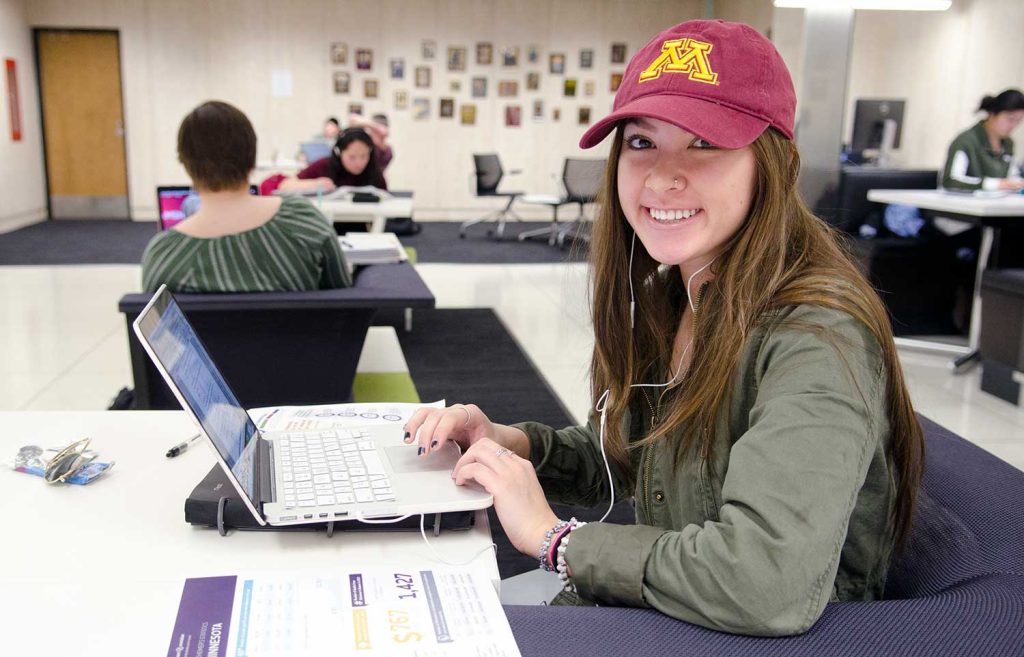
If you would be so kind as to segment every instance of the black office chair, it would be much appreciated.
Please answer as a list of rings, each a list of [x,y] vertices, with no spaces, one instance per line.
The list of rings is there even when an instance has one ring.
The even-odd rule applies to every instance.
[[[503,208],[482,217],[464,222],[460,227],[459,234],[460,238],[465,238],[467,228],[477,224],[487,222],[497,222],[494,230],[489,232],[499,239],[503,238],[505,223],[509,217],[518,221],[523,221],[511,208],[516,199],[524,194],[520,191],[498,191],[498,187],[505,174],[498,155],[493,153],[486,154],[474,154],[475,195],[479,197],[497,197],[508,198],[507,202]],[[520,174],[522,170],[509,170],[508,175]]]
[[[600,159],[566,158],[563,168],[562,181],[564,192],[561,196],[536,194],[527,194],[520,198],[521,202],[548,206],[553,210],[552,221],[549,227],[526,231],[517,235],[520,241],[537,237],[546,237],[550,245],[563,245],[568,234],[575,232],[574,238],[588,239],[579,232],[585,219],[583,211],[586,204],[594,201],[600,188],[606,160]],[[558,217],[560,207],[571,203],[579,203],[579,213],[576,219],[567,226],[560,228]]]

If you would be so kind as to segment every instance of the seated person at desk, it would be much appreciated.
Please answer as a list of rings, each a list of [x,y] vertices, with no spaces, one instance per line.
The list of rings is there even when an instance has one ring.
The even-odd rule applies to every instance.
[[[339,186],[371,186],[387,190],[387,184],[375,158],[375,147],[372,139],[365,130],[358,128],[347,128],[340,136],[330,156],[314,162],[301,171],[294,177],[282,177],[277,181],[276,190],[285,193],[302,193],[329,192]],[[267,193],[269,179],[260,186],[263,194]]]
[[[256,163],[256,135],[246,115],[227,103],[212,101],[201,104],[184,118],[178,133],[177,154],[201,199],[200,209],[184,221],[152,238],[144,252],[142,266],[144,291],[155,291],[163,283],[176,292],[241,292],[310,290],[351,286],[352,282],[333,228],[310,202],[298,196],[276,197],[253,196],[249,192],[249,177]]]
[[[514,547],[556,571],[565,588],[554,603],[652,607],[669,616],[722,631],[760,636],[804,633],[820,617],[829,601],[867,601],[882,598],[890,560],[908,533],[923,464],[923,436],[910,402],[885,306],[826,224],[808,211],[797,190],[800,159],[792,139],[796,98],[789,72],[771,42],[746,24],[699,20],[686,22],[660,33],[631,59],[614,102],[614,111],[583,134],[581,148],[592,148],[613,133],[603,205],[591,240],[593,349],[590,387],[596,407],[587,425],[557,429],[534,422],[511,425],[493,424],[475,404],[420,410],[406,423],[406,442],[416,442],[422,459],[454,439],[465,449],[452,475],[458,484],[475,481],[494,495],[495,511]],[[547,500],[594,507],[631,496],[635,503],[636,525],[558,520]],[[710,60],[717,83],[693,75],[698,67],[672,69],[667,44],[696,41],[720,57]]]
[[[1020,191],[1024,186],[1024,180],[1014,168],[1013,156],[1014,144],[1010,136],[1024,118],[1024,93],[1016,89],[1008,89],[994,97],[985,95],[978,110],[988,114],[985,118],[956,137],[949,148],[943,176],[942,186],[947,189]]]
[[[340,124],[337,118],[332,116],[326,119],[321,134],[315,138],[331,144],[335,143],[341,131]]]
[[[375,158],[379,167],[382,172],[387,168],[393,158],[393,149],[387,142],[389,127],[387,116],[381,113],[373,115],[370,120],[358,114],[351,114],[349,120],[349,127],[365,129],[375,144]]]

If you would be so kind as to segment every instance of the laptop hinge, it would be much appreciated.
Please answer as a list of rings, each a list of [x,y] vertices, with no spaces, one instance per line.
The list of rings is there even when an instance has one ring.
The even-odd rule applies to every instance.
[[[272,442],[264,439],[262,436],[258,436],[256,472],[257,474],[257,500],[261,505],[265,503],[273,502],[274,480],[274,462],[272,452]]]

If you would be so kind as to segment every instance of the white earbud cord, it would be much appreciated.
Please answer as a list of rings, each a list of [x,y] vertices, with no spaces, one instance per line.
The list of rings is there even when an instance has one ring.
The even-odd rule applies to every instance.
[[[604,521],[610,514],[615,503],[614,483],[605,449],[605,439],[606,411],[610,398],[610,389],[606,389],[594,407],[600,414],[599,439],[602,455],[608,476],[610,495],[610,503],[608,509],[598,522]],[[674,384],[682,371],[682,364],[692,345],[692,337],[683,350],[673,376],[668,382],[660,384],[631,384],[628,388],[663,387],[668,387]],[[632,274],[633,264],[633,258],[636,236],[635,231],[632,236],[629,261],[628,276],[630,295],[630,327],[634,328],[635,297]],[[692,312],[696,314],[696,308],[690,286],[695,277],[710,266],[717,259],[717,255],[706,264],[693,273],[686,281],[687,300]]]

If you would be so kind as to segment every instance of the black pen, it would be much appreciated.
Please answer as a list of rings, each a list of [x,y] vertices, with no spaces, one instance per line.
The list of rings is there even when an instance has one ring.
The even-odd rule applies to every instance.
[[[200,434],[196,434],[183,442],[170,448],[166,453],[166,458],[172,458],[177,456],[187,450],[187,449],[191,443],[200,438]]]

